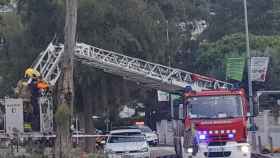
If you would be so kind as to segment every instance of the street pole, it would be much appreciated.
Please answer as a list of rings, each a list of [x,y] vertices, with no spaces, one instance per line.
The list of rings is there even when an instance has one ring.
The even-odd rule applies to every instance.
[[[167,48],[168,51],[166,52],[169,53],[169,45],[170,44],[169,41],[169,23],[167,19],[166,21],[166,32]],[[172,101],[172,97],[170,92],[169,93],[169,99],[171,111],[170,111],[171,113],[171,117],[172,123],[173,125],[174,111]],[[171,67],[171,58],[170,53],[168,56],[168,66]],[[172,89],[172,80],[170,80],[170,90]]]
[[[76,132],[76,136],[77,136],[76,140],[77,146],[79,143],[79,134],[78,121],[78,116],[75,117],[75,121],[76,129],[75,127]]]
[[[169,22],[170,21],[166,20],[166,37],[167,43],[169,46]]]
[[[171,117],[171,121],[173,136],[173,142],[175,148],[175,137],[177,136],[175,128],[174,112],[174,106],[173,101],[172,94],[173,93],[169,92],[169,97],[170,109]],[[169,55],[168,57],[169,67],[171,67],[171,56]],[[173,91],[172,82],[172,78],[170,81],[170,91]]]
[[[110,131],[109,130],[109,124],[110,120],[107,118],[105,119],[106,127],[106,132]]]
[[[244,11],[245,23],[246,41],[246,45],[247,59],[248,77],[248,83],[249,97],[250,115],[250,124],[253,128],[254,126],[254,121],[253,112],[254,114],[253,97],[252,85],[251,74],[251,60],[250,49],[249,38],[248,23],[247,6],[247,0],[243,0],[244,4]],[[252,147],[253,151],[256,151],[256,138],[254,128],[252,132],[251,131]]]
[[[174,115],[174,108],[172,99],[172,95],[173,94],[169,93],[169,99],[171,111],[171,119],[173,123]],[[169,63],[169,67],[171,67],[171,58],[172,57],[168,56],[169,58],[168,59]],[[171,92],[173,87],[172,86],[172,78],[170,81],[170,88]]]

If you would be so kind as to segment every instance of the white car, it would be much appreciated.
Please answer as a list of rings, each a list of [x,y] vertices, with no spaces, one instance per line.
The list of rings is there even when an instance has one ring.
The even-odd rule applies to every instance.
[[[141,131],[145,136],[148,143],[152,145],[157,145],[159,142],[158,135],[154,132],[147,126],[141,125],[137,125],[136,127],[141,130]]]
[[[118,130],[115,130],[111,131],[104,148],[105,155],[109,158],[150,158],[150,149],[145,137],[141,132],[141,130],[137,129],[122,129]]]

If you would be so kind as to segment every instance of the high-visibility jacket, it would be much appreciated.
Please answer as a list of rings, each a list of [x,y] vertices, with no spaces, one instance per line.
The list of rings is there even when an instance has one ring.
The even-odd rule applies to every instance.
[[[45,81],[41,80],[40,79],[37,83],[37,87],[38,89],[42,89],[45,90],[49,88],[48,82],[47,84]]]
[[[32,124],[30,123],[24,123],[24,128],[27,129],[32,129]]]

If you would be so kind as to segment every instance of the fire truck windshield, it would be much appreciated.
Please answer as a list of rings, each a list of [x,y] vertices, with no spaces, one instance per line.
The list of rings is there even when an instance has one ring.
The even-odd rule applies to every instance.
[[[239,96],[202,96],[198,97],[192,97],[188,99],[188,106],[189,116],[192,118],[227,118],[238,117],[242,116],[242,104],[241,97]]]

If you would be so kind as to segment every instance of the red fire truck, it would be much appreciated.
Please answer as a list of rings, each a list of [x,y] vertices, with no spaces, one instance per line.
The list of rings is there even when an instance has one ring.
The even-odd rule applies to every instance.
[[[186,113],[184,126],[185,126],[184,132],[184,137],[177,137],[175,144],[177,155],[182,158],[194,158],[217,157],[240,158],[251,158],[250,144],[247,141],[247,125],[248,119],[247,115],[248,109],[248,102],[246,98],[244,90],[217,89],[215,90],[208,90],[197,92],[194,91],[184,92],[184,102]]]

